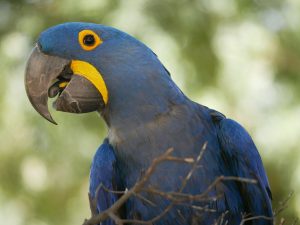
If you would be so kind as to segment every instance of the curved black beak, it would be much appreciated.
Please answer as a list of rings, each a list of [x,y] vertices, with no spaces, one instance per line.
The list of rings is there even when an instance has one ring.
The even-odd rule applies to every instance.
[[[82,113],[95,111],[100,109],[105,106],[102,96],[89,80],[81,76],[74,74],[70,68],[71,61],[60,57],[48,55],[44,54],[37,45],[32,52],[27,63],[25,78],[25,86],[28,97],[32,105],[38,113],[53,124],[57,124],[53,119],[48,108],[48,97],[54,98],[53,97],[58,96],[54,104],[54,108],[59,111],[75,113]]]
[[[26,71],[25,76],[25,86],[28,97],[32,105],[39,114],[52,123],[57,124],[53,119],[49,111],[48,106],[48,90],[53,83],[53,82],[70,62],[70,61],[59,57],[51,56],[43,54],[37,46],[33,50],[31,54],[27,63]]]

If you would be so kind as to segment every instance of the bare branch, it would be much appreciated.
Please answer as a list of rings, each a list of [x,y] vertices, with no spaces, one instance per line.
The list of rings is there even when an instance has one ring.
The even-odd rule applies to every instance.
[[[99,223],[109,218],[111,216],[109,215],[114,215],[129,198],[133,195],[139,192],[143,187],[155,170],[157,166],[157,165],[166,160],[166,158],[170,156],[170,155],[173,151],[173,148],[169,148],[164,154],[154,159],[152,164],[146,171],[144,175],[141,179],[140,181],[136,182],[136,184],[118,199],[111,207],[97,215],[93,216],[87,220],[84,221],[83,225],[94,225]],[[115,221],[115,218],[111,218],[114,219]]]
[[[186,193],[182,193],[195,171],[200,167],[199,163],[203,156],[205,150],[207,146],[207,141],[203,146],[199,154],[196,159],[190,158],[180,158],[172,156],[173,148],[170,148],[160,156],[154,159],[152,163],[149,167],[133,187],[124,191],[117,191],[111,190],[101,184],[99,186],[96,191],[96,199],[92,199],[89,195],[91,208],[92,216],[84,221],[83,225],[93,225],[98,224],[103,221],[110,218],[118,225],[129,224],[142,224],[151,225],[163,217],[176,205],[183,205],[199,211],[215,213],[217,210],[204,206],[194,205],[193,202],[208,202],[215,201],[223,195],[211,196],[209,194],[220,182],[227,181],[235,181],[253,184],[257,184],[257,180],[248,178],[229,176],[222,176],[218,177],[208,186],[206,190],[199,194],[194,195]],[[166,161],[171,161],[179,163],[183,163],[192,164],[192,166],[188,173],[183,179],[179,191],[165,192],[150,186],[150,187],[145,188],[145,186],[156,169],[159,164]],[[146,221],[133,219],[121,219],[118,215],[118,211],[126,202],[132,196],[136,197],[155,208],[157,205],[142,195],[141,192],[147,192],[161,197],[171,202],[156,216]],[[121,195],[120,197],[111,207],[96,215],[96,202],[98,193],[101,188],[105,191],[108,192]],[[240,225],[244,224],[248,221],[261,219],[272,220],[275,218],[261,215],[257,216],[244,215]],[[229,223],[225,219],[229,211],[225,211],[213,225],[226,225]],[[281,205],[274,215],[278,214],[286,208],[286,204],[291,197],[291,193],[287,199],[282,202]],[[284,225],[285,221],[282,218],[279,225]],[[298,223],[296,220],[294,224]]]
[[[139,193],[135,193],[134,195],[143,201],[154,207],[158,206],[157,205],[151,201],[140,194]]]
[[[248,221],[256,220],[261,219],[268,220],[272,220],[275,218],[271,217],[269,217],[262,215],[258,215],[260,216],[247,217],[249,218],[243,218],[240,224],[241,225],[243,225]]]
[[[294,193],[292,192],[291,191],[288,195],[283,201],[279,202],[279,208],[274,210],[274,216],[277,216],[278,215],[288,207],[288,205],[287,204],[292,197]]]

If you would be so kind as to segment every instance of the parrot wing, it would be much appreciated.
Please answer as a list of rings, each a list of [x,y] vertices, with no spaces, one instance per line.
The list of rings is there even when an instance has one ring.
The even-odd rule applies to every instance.
[[[244,209],[251,217],[256,216],[263,216],[271,218],[273,217],[271,202],[272,197],[269,184],[263,165],[261,158],[255,145],[252,139],[246,130],[239,124],[233,120],[224,118],[226,117],[217,111],[213,111],[211,114],[215,124],[217,125],[217,134],[222,153],[222,157],[224,161],[227,172],[228,175],[244,178],[248,178],[256,180],[258,184],[254,184],[243,182],[237,182],[237,184]],[[232,192],[229,191],[225,192],[226,205],[230,208],[235,208],[231,204],[231,199],[235,197]],[[256,224],[273,224],[272,219],[257,219],[253,221]]]
[[[112,146],[109,144],[107,139],[105,139],[103,144],[97,150],[92,162],[90,173],[90,184],[89,191],[90,201],[96,202],[95,203],[96,212],[92,212],[97,214],[104,211],[110,207],[118,200],[119,196],[115,191],[119,190],[120,184],[121,183],[117,172],[115,155]],[[112,225],[115,223],[110,219],[109,219],[100,224],[105,225]]]

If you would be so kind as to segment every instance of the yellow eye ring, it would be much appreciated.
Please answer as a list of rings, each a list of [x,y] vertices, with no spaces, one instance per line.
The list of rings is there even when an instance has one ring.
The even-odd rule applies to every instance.
[[[78,35],[78,39],[79,43],[84,50],[89,51],[93,50],[94,49],[98,46],[103,42],[101,39],[94,31],[90,30],[81,30]]]

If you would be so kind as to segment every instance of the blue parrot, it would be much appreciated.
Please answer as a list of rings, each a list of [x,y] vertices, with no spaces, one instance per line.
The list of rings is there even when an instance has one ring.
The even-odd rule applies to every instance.
[[[123,195],[117,192],[132,188],[155,159],[160,156],[169,148],[173,148],[173,156],[181,158],[196,158],[204,145],[207,145],[197,168],[193,173],[182,191],[183,194],[198,195],[208,190],[207,200],[197,200],[176,204],[154,223],[158,225],[215,224],[226,224],[235,225],[240,224],[244,216],[253,217],[244,224],[273,225],[271,201],[272,197],[268,180],[261,158],[251,137],[243,127],[233,120],[225,117],[222,113],[191,101],[174,83],[169,73],[154,53],[147,46],[128,34],[111,27],[90,23],[71,22],[58,25],[50,28],[41,33],[28,61],[25,76],[25,85],[28,97],[34,108],[45,118],[55,124],[48,108],[48,98],[56,98],[53,107],[59,111],[75,113],[99,112],[107,125],[108,131],[107,137],[96,152],[91,166],[89,191],[91,198],[96,200],[96,210],[98,214],[111,206]],[[171,204],[171,200],[147,191],[140,192],[142,198],[131,196],[118,213],[121,218],[148,221],[159,215]],[[191,169],[192,164],[167,161],[158,166],[146,185],[166,193],[173,193],[179,191],[183,181]],[[255,180],[256,184],[235,180],[225,180],[208,189],[217,178],[223,176],[246,178]],[[115,224],[111,218],[100,223],[104,225]]]

